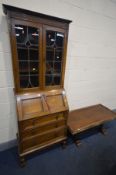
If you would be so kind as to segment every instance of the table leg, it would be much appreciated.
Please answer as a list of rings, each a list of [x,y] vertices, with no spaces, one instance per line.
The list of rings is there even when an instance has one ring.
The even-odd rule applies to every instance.
[[[67,145],[67,140],[64,140],[62,143],[62,148],[65,149]]]
[[[103,126],[105,125],[101,125],[100,129],[102,134],[105,135],[107,134],[107,131],[105,127]]]
[[[78,139],[76,135],[72,138],[74,138],[74,141],[77,147],[78,147],[82,144],[80,140]]]

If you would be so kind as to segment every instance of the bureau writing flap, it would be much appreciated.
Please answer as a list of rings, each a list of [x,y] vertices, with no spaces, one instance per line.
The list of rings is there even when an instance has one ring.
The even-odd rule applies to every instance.
[[[65,91],[61,89],[59,91],[59,89],[57,90],[42,91],[37,93],[32,93],[16,95],[17,104],[18,118],[19,120],[23,120],[28,119],[35,117],[43,116],[54,113],[68,110],[68,105],[65,93]]]
[[[44,100],[42,94],[39,94],[35,93],[37,94],[32,94],[28,95],[28,96],[24,94],[22,95],[17,96],[17,108],[18,112],[19,120],[23,120],[28,119],[34,117],[36,117],[48,114],[49,112],[47,105]]]
[[[52,90],[50,91],[45,93],[45,100],[49,110],[51,113],[56,112],[68,110],[68,106],[66,98],[65,91],[63,90]]]

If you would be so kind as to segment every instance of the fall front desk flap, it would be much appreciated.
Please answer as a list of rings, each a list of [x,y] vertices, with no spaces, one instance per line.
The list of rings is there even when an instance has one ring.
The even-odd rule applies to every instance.
[[[19,121],[32,118],[35,117],[47,115],[54,113],[60,112],[63,111],[67,111],[68,109],[68,105],[66,97],[65,90],[63,89],[59,89],[57,90],[43,91],[39,92],[29,93],[25,93],[16,95],[17,106],[18,118]]]

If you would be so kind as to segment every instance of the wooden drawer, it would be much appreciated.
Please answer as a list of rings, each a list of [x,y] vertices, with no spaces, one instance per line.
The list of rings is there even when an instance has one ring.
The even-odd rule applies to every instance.
[[[60,120],[62,119],[55,121],[54,121],[49,124],[49,122],[47,125],[43,125],[39,126],[26,130],[22,131],[21,134],[21,140],[25,139],[26,137],[30,137],[36,135],[40,134],[38,133],[43,133],[51,130],[56,128],[61,127],[66,125],[66,121],[64,119]]]
[[[61,137],[66,137],[67,135],[67,128],[65,126],[65,128],[58,130],[59,131],[55,133],[55,135],[57,139]]]
[[[21,142],[21,147],[23,152],[24,151],[30,149],[34,147],[34,148],[40,146],[46,146],[46,144],[50,141],[51,144],[53,139],[54,140],[55,138],[56,142],[59,138],[63,137],[62,138],[66,137],[67,130],[64,126],[64,129],[62,126],[62,128],[54,130],[53,132],[45,133],[47,134],[40,135],[26,139],[25,140]]]
[[[38,127],[42,124],[46,124],[50,122],[62,119],[66,118],[64,117],[64,113],[56,113],[58,114],[53,114],[45,116],[37,117],[39,118],[34,118],[32,119],[19,122],[19,127],[21,131],[24,130],[26,130],[34,127]]]
[[[40,118],[35,119],[35,124],[33,125],[38,126],[40,125],[43,124],[51,123],[51,122],[59,120],[64,119],[64,117],[63,113],[59,113],[57,114],[53,114],[46,116],[44,116]]]

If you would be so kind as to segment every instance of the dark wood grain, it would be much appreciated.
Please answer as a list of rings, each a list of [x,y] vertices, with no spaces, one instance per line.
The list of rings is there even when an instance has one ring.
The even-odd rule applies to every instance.
[[[60,17],[54,17],[49,15],[43,14],[36,12],[25,9],[20,8],[8,5],[4,4],[3,5],[3,10],[6,15],[9,11],[10,12],[21,13],[22,15],[26,14],[27,15],[38,17],[42,17],[40,18],[48,20],[46,19],[48,19],[52,21],[58,21],[62,23],[62,24],[67,23],[68,24],[73,21],[71,21],[71,20],[59,18]]]
[[[100,104],[96,105],[80,109],[71,111],[69,114],[68,121],[68,127],[70,131],[73,135],[81,132],[94,127],[97,126],[104,124],[104,123],[114,119],[116,116],[116,114],[112,111],[104,106]]]

